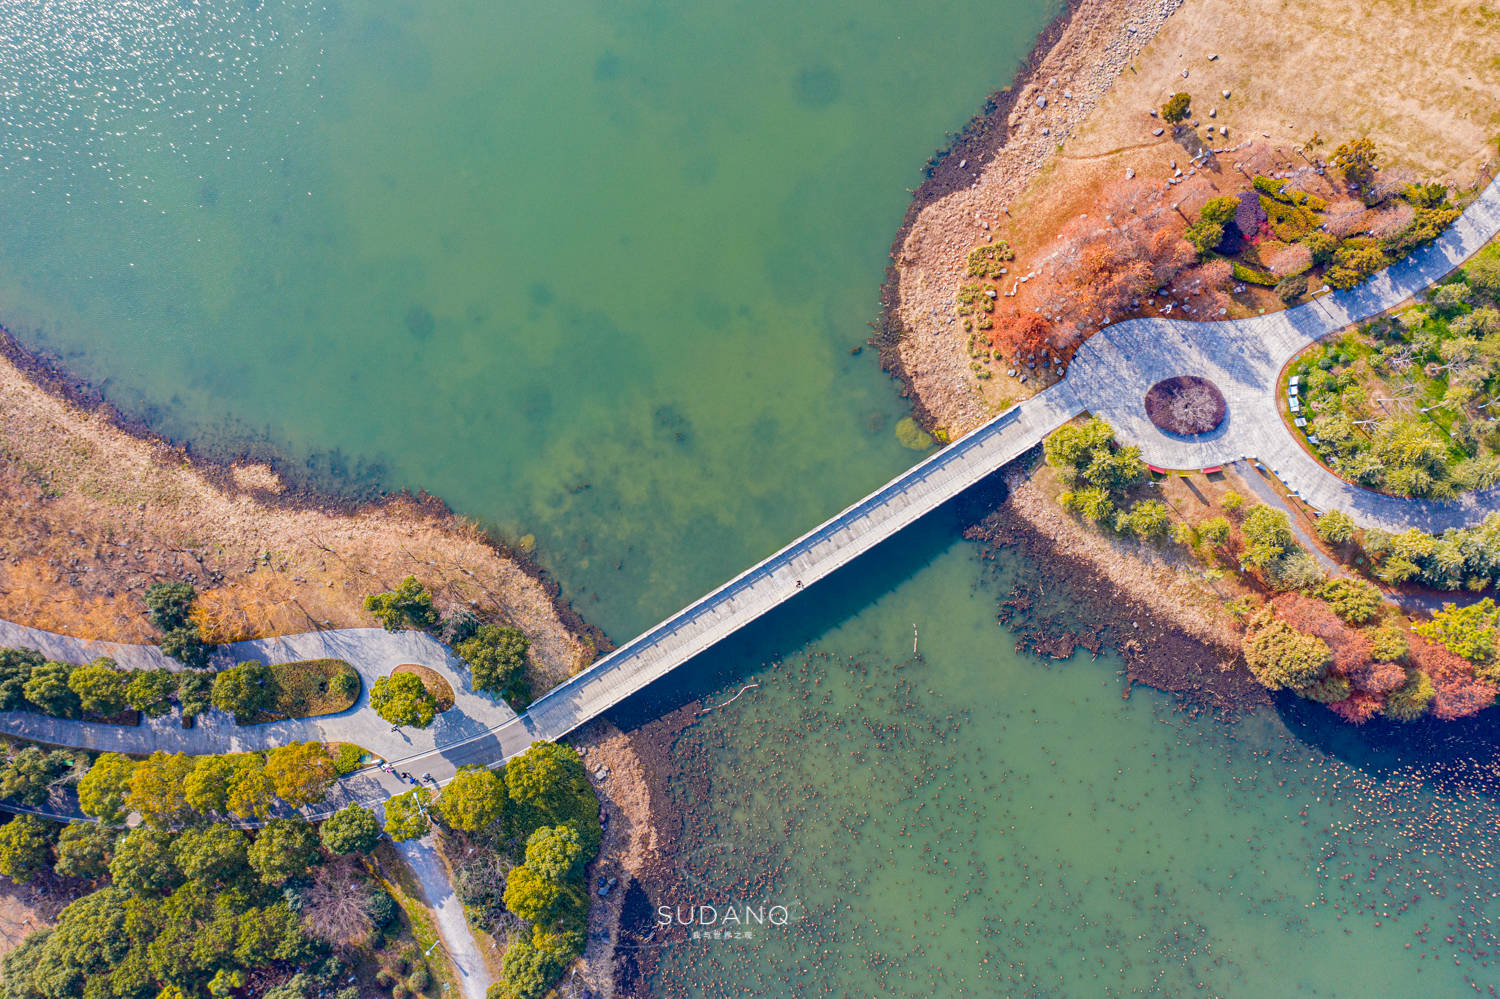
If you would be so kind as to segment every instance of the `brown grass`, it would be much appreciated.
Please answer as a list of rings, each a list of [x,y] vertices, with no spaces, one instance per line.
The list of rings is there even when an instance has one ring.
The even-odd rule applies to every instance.
[[[160,580],[188,580],[201,592],[198,621],[212,640],[221,641],[335,627],[369,627],[373,622],[361,607],[364,595],[389,588],[411,573],[432,588],[443,610],[470,606],[483,618],[517,626],[532,639],[528,668],[533,689],[542,693],[593,659],[593,643],[569,632],[544,585],[492,546],[475,525],[406,497],[347,513],[287,502],[276,474],[264,466],[242,465],[219,477],[164,444],[140,440],[38,387],[12,362],[0,356],[0,540],[0,618],[88,638],[142,642],[155,640],[140,599],[147,585]]]
[[[435,671],[426,666],[415,664],[401,664],[392,670],[392,674],[409,673],[418,677],[426,689],[437,700],[437,711],[440,713],[453,707],[455,700],[454,692],[447,680]]]
[[[1249,173],[1306,164],[1301,150],[1317,135],[1323,141],[1306,155],[1328,157],[1339,142],[1365,134],[1377,142],[1384,166],[1468,187],[1495,168],[1500,121],[1500,10],[1449,0],[1415,6],[1387,0],[1185,0],[1088,112],[1085,107],[1100,90],[1098,75],[1124,28],[1107,34],[1109,18],[1081,4],[1093,30],[1069,31],[1031,80],[1009,119],[1010,136],[972,189],[962,189],[923,208],[897,254],[901,322],[910,332],[901,359],[927,412],[952,432],[966,431],[1011,399],[1033,390],[1001,375],[981,382],[969,370],[965,334],[947,322],[969,250],[992,235],[1007,240],[1017,255],[1013,272],[1027,274],[1063,226],[1083,215],[1102,216],[1101,194],[1132,170],[1142,181],[1164,186],[1175,159],[1185,178],[1168,195],[1188,215],[1212,195],[1245,186],[1248,179],[1232,168],[1238,158]],[[1189,155],[1149,113],[1175,91],[1193,95],[1193,113],[1201,128],[1227,126],[1228,137],[1213,136],[1217,148],[1254,140],[1259,148],[1224,155],[1220,176],[1187,176]],[[1229,307],[1231,316],[1282,307],[1271,290],[1251,288]],[[1140,5],[1126,1],[1114,5],[1120,16],[1146,17]],[[1037,154],[1041,127],[1050,126],[1050,147]],[[1028,306],[1025,288],[1006,305]],[[1047,96],[1047,109],[1037,109],[1034,96]]]

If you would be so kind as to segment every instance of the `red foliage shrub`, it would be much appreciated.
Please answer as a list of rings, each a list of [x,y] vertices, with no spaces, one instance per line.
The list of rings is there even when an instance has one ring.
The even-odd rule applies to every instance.
[[[1058,320],[1053,337],[1054,344],[1064,348],[1080,341],[1090,332],[1131,312],[1141,298],[1170,282],[1177,272],[1194,261],[1197,253],[1182,235],[1186,222],[1164,204],[1160,192],[1141,181],[1119,181],[1099,196],[1106,212],[1077,217],[1061,230],[1043,257],[1053,271],[1047,307]]]
[[[1338,618],[1325,602],[1295,593],[1287,593],[1274,598],[1272,602],[1279,617],[1295,628],[1323,639],[1333,652],[1332,671],[1354,678],[1352,674],[1370,663],[1372,652],[1370,642],[1364,635]]]
[[[1023,314],[1013,314],[995,317],[993,328],[987,333],[993,348],[1001,350],[1008,356],[1014,353],[1033,354],[1046,350],[1051,334],[1051,324],[1042,317],[1033,313]]]
[[[1449,720],[1473,715],[1495,703],[1497,691],[1494,686],[1475,677],[1472,663],[1441,646],[1414,635],[1410,638],[1410,656],[1414,664],[1432,679],[1435,690],[1432,708],[1434,715],[1440,719]]]
[[[1350,723],[1360,724],[1382,711],[1384,706],[1384,698],[1377,695],[1357,691],[1345,700],[1329,704],[1329,708]]]
[[[1373,694],[1383,694],[1388,693],[1402,686],[1406,679],[1406,671],[1400,664],[1386,662],[1366,662],[1346,673],[1351,683],[1357,690]]]

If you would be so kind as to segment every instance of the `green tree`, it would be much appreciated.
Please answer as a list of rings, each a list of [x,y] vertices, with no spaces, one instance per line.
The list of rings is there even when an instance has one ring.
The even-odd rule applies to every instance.
[[[48,863],[52,832],[52,825],[37,817],[29,815],[17,815],[0,828],[0,873],[19,883],[25,883],[46,867]]]
[[[167,895],[182,883],[183,877],[175,862],[172,846],[174,837],[166,831],[143,826],[130,831],[118,841],[110,866],[110,876],[114,885],[130,895]]]
[[[105,753],[98,757],[77,784],[80,807],[84,813],[108,824],[123,824],[127,814],[126,807],[132,775],[136,766],[135,762],[123,754]]]
[[[181,713],[184,720],[191,720],[204,713],[212,706],[211,694],[213,677],[205,672],[193,671],[178,676],[178,696],[181,707]]]
[[[569,747],[557,743],[537,741],[533,743],[526,751],[509,762],[505,769],[504,778],[510,797],[517,802],[546,814],[565,813],[581,788],[591,794],[582,762],[577,753]]]
[[[1446,648],[1467,660],[1481,666],[1495,661],[1497,629],[1500,625],[1500,609],[1491,597],[1466,606],[1445,603],[1443,610],[1434,613],[1431,620],[1414,626],[1416,633]]]
[[[1350,184],[1362,187],[1371,181],[1376,168],[1378,153],[1373,141],[1365,136],[1341,143],[1335,150],[1331,160],[1331,165],[1342,174]]]
[[[302,818],[273,819],[261,830],[250,847],[248,857],[250,865],[264,884],[275,887],[279,886],[291,878],[304,875],[319,859],[318,838],[312,826]]]
[[[1246,545],[1243,562],[1253,568],[1262,568],[1297,546],[1287,515],[1264,504],[1256,504],[1247,511],[1242,526],[1242,532]]]
[[[203,641],[197,626],[189,625],[166,632],[163,636],[159,646],[164,654],[193,669],[202,669],[208,666],[211,650]]]
[[[1142,540],[1150,540],[1162,538],[1166,535],[1170,521],[1165,504],[1157,500],[1143,500],[1134,504],[1129,511],[1117,518],[1116,528],[1123,533],[1130,533]]]
[[[1239,200],[1233,196],[1224,196],[1211,199],[1204,205],[1197,220],[1186,229],[1186,237],[1200,255],[1208,253],[1220,244],[1224,237],[1226,224],[1234,218],[1239,206]]]
[[[1382,603],[1380,590],[1362,579],[1332,579],[1320,588],[1317,595],[1327,603],[1339,617],[1351,624],[1365,624],[1379,616]]]
[[[1353,237],[1343,241],[1335,252],[1324,274],[1324,281],[1332,287],[1340,289],[1350,289],[1361,283],[1371,275],[1387,266],[1389,261],[1379,241],[1365,237]]]
[[[517,917],[528,922],[540,922],[550,917],[557,906],[563,890],[562,885],[523,864],[512,868],[508,874],[504,898],[505,907]]]
[[[484,767],[466,767],[461,769],[443,791],[436,807],[447,825],[469,832],[475,832],[491,825],[503,816],[508,798],[507,788],[502,778],[491,769]]]
[[[27,706],[23,688],[35,669],[45,663],[45,658],[35,650],[2,648],[0,652],[0,710],[12,710],[23,709]]]
[[[1092,486],[1073,490],[1066,491],[1059,495],[1059,502],[1065,507],[1096,523],[1104,523],[1115,515],[1115,506],[1107,489]]]
[[[56,855],[55,872],[62,877],[97,879],[107,873],[118,835],[117,831],[101,823],[85,822],[72,822],[62,829],[55,848]]]
[[[144,599],[151,622],[159,631],[167,632],[189,624],[191,611],[197,595],[194,586],[185,582],[165,582],[154,584],[147,588]]]
[[[80,710],[79,699],[67,683],[74,668],[62,662],[48,661],[35,667],[23,687],[24,696],[37,710],[56,717],[69,718],[77,717]]]
[[[1411,721],[1420,717],[1425,713],[1436,693],[1434,684],[1427,674],[1418,670],[1409,670],[1407,681],[1403,686],[1388,694],[1385,706],[1385,714],[1392,719],[1403,721]]]
[[[76,667],[69,676],[68,686],[78,698],[82,711],[104,717],[114,716],[124,711],[127,705],[124,679],[113,660],[99,657],[90,664]]]
[[[1203,521],[1197,528],[1199,538],[1205,543],[1211,546],[1220,546],[1228,540],[1231,532],[1231,526],[1226,517],[1216,516]]]
[[[160,826],[170,824],[183,818],[188,809],[182,783],[192,768],[191,758],[185,755],[156,751],[136,765],[130,777],[127,805],[149,823]]]
[[[230,814],[243,819],[265,820],[276,798],[276,785],[266,771],[266,761],[260,754],[254,753],[233,754],[230,758],[233,769],[229,779],[226,806]]]
[[[526,843],[524,865],[537,875],[558,882],[566,881],[578,873],[579,865],[583,855],[583,847],[578,833],[572,826],[564,824],[552,827],[543,826],[532,832]]]
[[[1091,418],[1081,424],[1067,424],[1053,432],[1043,443],[1047,462],[1068,477],[1072,477],[1080,467],[1089,464],[1096,451],[1110,448],[1114,435],[1113,429],[1106,421],[1096,418]]]
[[[1187,119],[1190,113],[1190,95],[1185,92],[1176,92],[1161,107],[1160,112],[1162,119],[1170,124],[1178,124]]]
[[[350,804],[331,815],[321,824],[320,837],[325,848],[336,854],[367,853],[374,848],[381,831],[377,818],[373,812],[357,804]]]
[[[491,625],[479,625],[472,636],[456,645],[455,651],[470,667],[475,689],[499,695],[518,705],[528,700],[529,692],[524,676],[529,641],[519,629]]]
[[[63,752],[50,752],[31,746],[19,750],[0,766],[0,797],[32,806],[40,806],[48,800],[53,783],[70,768],[70,762]]]
[[[430,822],[425,811],[432,801],[432,792],[424,787],[418,787],[389,799],[386,804],[384,829],[395,841],[403,841],[421,837],[430,830]]]
[[[1404,629],[1396,625],[1389,625],[1369,630],[1366,634],[1371,644],[1371,656],[1374,661],[1383,662],[1401,662],[1406,660],[1410,646],[1409,639]]]
[[[1491,245],[1470,260],[1464,267],[1464,276],[1469,284],[1496,297],[1500,297],[1500,251]]]
[[[1243,642],[1243,651],[1250,670],[1263,685],[1272,690],[1306,688],[1321,679],[1332,657],[1331,649],[1321,638],[1298,631],[1280,619],[1272,619],[1248,632]]]
[[[1338,510],[1330,510],[1319,517],[1315,524],[1316,533],[1324,540],[1332,544],[1342,544],[1352,539],[1356,528],[1354,521],[1348,514]]]
[[[273,671],[262,662],[252,660],[227,668],[213,678],[211,700],[214,707],[232,715],[238,724],[250,724],[271,708],[275,700],[275,683]]]
[[[536,948],[529,938],[522,936],[513,940],[507,948],[502,959],[502,979],[491,987],[486,999],[541,999],[550,989],[552,983],[562,969],[550,955]]]
[[[378,678],[373,685],[370,694],[370,702],[379,717],[395,725],[424,728],[431,724],[436,714],[437,700],[417,676],[411,673],[397,673],[390,676]]]
[[[177,677],[172,671],[165,669],[133,670],[125,689],[125,696],[129,706],[141,712],[148,718],[161,717],[170,711],[172,698],[178,687]]]
[[[295,742],[269,751],[266,758],[265,774],[272,781],[277,796],[293,807],[301,807],[322,801],[337,776],[331,755],[322,744],[311,742]]]
[[[440,620],[431,592],[413,576],[406,576],[394,590],[367,596],[364,602],[365,609],[373,614],[387,631],[396,632],[406,628],[425,629],[436,626]]]
[[[212,824],[181,831],[173,845],[173,856],[177,869],[188,879],[206,887],[225,887],[239,883],[248,871],[248,844],[245,834],[239,830],[225,825]]]
[[[232,756],[222,755],[204,755],[193,759],[192,768],[183,781],[184,796],[187,804],[202,815],[208,816],[227,813],[228,809],[228,799],[237,770],[236,762]]]

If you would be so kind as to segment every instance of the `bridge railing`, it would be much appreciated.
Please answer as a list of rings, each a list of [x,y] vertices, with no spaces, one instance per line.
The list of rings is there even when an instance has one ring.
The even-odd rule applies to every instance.
[[[619,663],[644,651],[688,627],[701,616],[752,587],[786,566],[799,555],[814,548],[845,527],[885,506],[894,498],[975,450],[1014,421],[1020,413],[1020,406],[1013,406],[984,425],[943,449],[728,581],[685,608],[599,660],[587,669],[552,690],[531,705],[525,714],[534,716],[544,713],[551,703],[569,698],[577,688],[593,681]]]

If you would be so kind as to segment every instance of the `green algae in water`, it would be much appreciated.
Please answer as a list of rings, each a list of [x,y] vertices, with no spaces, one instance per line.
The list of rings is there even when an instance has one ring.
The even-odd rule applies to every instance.
[[[895,437],[903,447],[913,450],[926,450],[934,444],[933,439],[919,426],[914,418],[907,416],[898,421],[895,427]]]
[[[1374,767],[1354,753],[1302,740],[1270,710],[1227,724],[1176,710],[1168,698],[1141,687],[1122,700],[1115,659],[1046,663],[1017,656],[994,618],[995,592],[973,588],[974,554],[955,542],[912,578],[749,678],[762,684],[726,709],[704,715],[677,741],[676,758],[690,775],[708,777],[707,795],[679,796],[690,856],[710,841],[733,842],[704,894],[780,901],[803,917],[748,940],[695,941],[679,932],[662,951],[654,985],[665,995],[1098,996],[1455,995],[1495,979],[1497,781],[1492,767],[1462,756],[1438,767]],[[920,625],[922,657],[911,659],[911,621]]]

